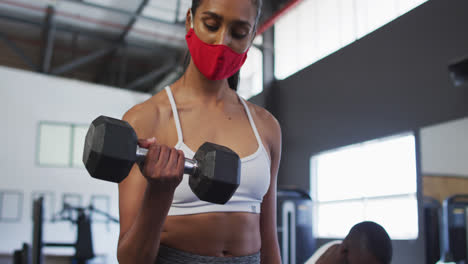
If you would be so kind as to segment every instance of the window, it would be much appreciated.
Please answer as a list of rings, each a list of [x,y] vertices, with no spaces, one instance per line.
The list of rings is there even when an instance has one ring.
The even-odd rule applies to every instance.
[[[77,125],[73,125],[73,139],[72,143],[73,145],[72,162],[72,166],[75,167],[80,168],[84,168],[84,165],[82,159],[83,158],[84,144],[85,139],[89,126]]]
[[[23,199],[23,193],[19,191],[0,190],[0,222],[20,222],[22,217]]]
[[[275,75],[277,79],[283,79],[338,50],[347,45],[377,29],[428,0],[304,0],[294,9],[290,11],[275,24]]]
[[[82,159],[85,137],[89,126],[62,123],[46,122],[40,122],[38,129],[38,143],[37,162],[39,166],[48,167],[76,167],[80,168],[84,167]]]
[[[392,239],[417,239],[418,233],[417,179],[415,138],[413,134],[405,134],[362,143],[325,152],[311,157],[311,195],[314,201],[314,234],[319,237],[326,238],[344,238],[352,226],[359,222],[368,220],[377,222],[385,228]]]
[[[241,69],[240,76],[240,82],[238,88],[238,94],[247,100],[263,91],[263,53],[258,47],[252,46],[248,53],[247,59],[245,63]],[[262,41],[261,35],[255,38],[254,43],[255,44],[261,45]]]
[[[39,147],[38,160],[39,164],[44,166],[63,167],[68,166],[69,164],[71,133],[71,126],[67,125],[48,123],[41,123],[39,127]]]

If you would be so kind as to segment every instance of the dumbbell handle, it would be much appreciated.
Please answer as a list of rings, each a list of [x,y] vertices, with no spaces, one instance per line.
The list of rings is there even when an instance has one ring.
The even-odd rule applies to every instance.
[[[192,159],[185,158],[184,169],[184,174],[194,175],[194,174],[198,167],[198,163],[196,160]],[[137,146],[137,152],[136,150],[137,160],[141,161],[144,160],[148,152],[148,149]]]

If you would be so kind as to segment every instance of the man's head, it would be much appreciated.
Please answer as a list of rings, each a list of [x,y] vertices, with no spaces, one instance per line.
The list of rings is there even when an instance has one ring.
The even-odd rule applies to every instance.
[[[345,264],[390,264],[392,257],[392,247],[391,240],[384,228],[376,223],[368,221],[359,223],[352,227],[352,228],[344,240],[341,246],[341,250],[346,260]]]

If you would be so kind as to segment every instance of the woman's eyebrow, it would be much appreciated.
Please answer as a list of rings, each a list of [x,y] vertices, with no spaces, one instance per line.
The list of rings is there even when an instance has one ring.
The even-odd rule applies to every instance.
[[[238,20],[234,21],[235,23],[240,25],[243,26],[248,26],[246,27],[250,28],[252,27],[250,23],[246,21],[241,20]]]
[[[223,17],[220,15],[216,13],[209,11],[205,11],[201,14],[207,15],[217,20],[223,20]],[[250,23],[248,21],[240,20],[236,20],[235,23],[243,25],[250,27],[252,27]]]
[[[208,15],[212,17],[217,20],[222,20],[223,18],[223,17],[213,12],[209,11],[204,11],[203,14]]]

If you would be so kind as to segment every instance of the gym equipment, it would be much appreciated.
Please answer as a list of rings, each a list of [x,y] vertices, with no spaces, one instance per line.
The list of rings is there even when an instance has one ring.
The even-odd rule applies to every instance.
[[[87,170],[92,177],[103,180],[119,183],[126,178],[135,162],[140,163],[144,162],[148,150],[138,146],[138,140],[135,132],[128,122],[104,116],[100,116],[92,122],[86,136],[83,157],[83,161]],[[229,148],[212,143],[205,142],[197,151],[193,159],[185,159],[184,173],[190,175],[189,184],[195,195],[201,200],[213,203],[224,204],[229,200],[237,189],[240,183],[240,159],[238,155]]]
[[[118,224],[118,220],[107,213],[101,211],[96,209],[91,205],[85,208],[81,207],[73,207],[67,204],[63,204],[63,210],[54,217],[52,221],[69,221],[77,225],[77,238],[75,243],[60,243],[43,242],[42,238],[43,222],[43,197],[40,197],[33,202],[33,232],[32,255],[32,264],[39,264],[44,263],[42,252],[43,247],[71,247],[75,248],[75,254],[73,257],[77,264],[84,264],[89,260],[95,257],[92,240],[91,220],[90,213],[97,213],[104,216],[109,220]],[[70,211],[78,212],[76,218],[68,216]]]
[[[43,263],[42,249],[43,245],[42,241],[43,223],[43,213],[44,215],[43,203],[44,197],[39,197],[38,199],[34,200],[33,205],[33,226],[32,249],[32,264],[39,264]]]
[[[454,195],[445,199],[443,203],[443,228],[442,249],[441,254],[443,257],[442,261],[447,262],[451,261],[456,262],[463,262],[467,263],[468,259],[467,257],[468,247],[467,239],[468,235],[468,195]]]
[[[289,264],[304,263],[310,258],[316,247],[316,242],[313,236],[312,219],[312,212],[313,204],[309,195],[304,191],[295,187],[281,186],[277,192],[277,229],[282,262],[284,264]]]
[[[30,245],[26,243],[23,243],[23,245],[21,249],[17,250],[14,251],[13,258],[13,264],[31,264],[31,257],[30,250],[31,252]]]
[[[425,227],[425,235],[426,237],[425,241],[426,255],[426,264],[435,264],[440,258],[440,235],[441,211],[442,207],[441,203],[437,200],[433,198],[428,196],[424,196],[423,199],[424,221]]]

